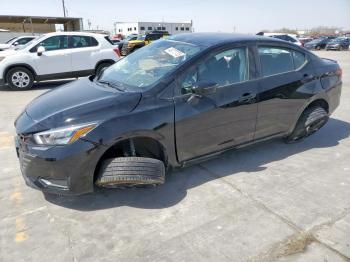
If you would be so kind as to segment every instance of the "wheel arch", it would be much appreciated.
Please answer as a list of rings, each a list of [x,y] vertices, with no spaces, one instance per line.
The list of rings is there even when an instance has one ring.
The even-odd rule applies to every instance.
[[[125,151],[129,148],[130,144],[130,140],[132,140],[134,144],[135,150],[138,156],[143,157],[149,157],[161,160],[164,164],[166,168],[170,167],[168,159],[168,150],[164,144],[158,139],[156,135],[148,134],[130,134],[132,135],[124,136],[117,141],[107,147],[103,154],[99,158],[95,166],[94,173],[93,182],[95,182],[97,178],[98,172],[100,168],[103,161],[109,158],[120,157],[124,156]]]
[[[303,113],[304,111],[313,106],[319,105],[320,106],[324,108],[329,115],[329,104],[326,97],[320,96],[318,96],[304,104],[304,105],[299,111],[291,127],[288,132],[288,135],[293,131],[299,119]]]
[[[95,68],[95,73],[97,69],[101,64],[105,63],[109,63],[113,64],[116,62],[114,60],[110,59],[102,59],[104,60],[100,60],[100,61],[96,63]]]
[[[33,67],[28,64],[24,63],[15,63],[17,64],[12,64],[5,68],[3,75],[3,78],[6,83],[7,83],[7,77],[6,77],[9,71],[14,68],[18,67],[22,67],[27,69],[33,73],[34,80],[38,79],[37,78],[37,76],[36,72]]]

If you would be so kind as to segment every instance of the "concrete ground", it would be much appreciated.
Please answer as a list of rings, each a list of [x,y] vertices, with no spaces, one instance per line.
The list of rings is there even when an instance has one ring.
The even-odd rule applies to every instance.
[[[151,189],[99,190],[93,194],[72,198],[44,195],[40,192],[27,187],[22,179],[13,143],[14,130],[12,122],[30,100],[60,83],[44,83],[37,85],[35,90],[18,92],[0,88],[0,261],[318,261],[350,261],[350,255],[350,56],[350,52],[317,52],[322,56],[338,60],[342,66],[344,83],[341,105],[324,128],[313,136],[299,143],[287,145],[280,141],[269,142],[235,152],[230,152],[219,158],[170,174],[165,185]]]

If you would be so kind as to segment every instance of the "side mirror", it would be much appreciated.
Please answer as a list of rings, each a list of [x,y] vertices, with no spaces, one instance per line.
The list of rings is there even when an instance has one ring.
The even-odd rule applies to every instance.
[[[192,88],[192,92],[195,94],[202,95],[206,95],[215,93],[218,85],[216,82],[210,81],[199,81],[195,83]]]
[[[17,42],[16,42],[12,45],[17,46],[20,44]]]
[[[37,55],[40,56],[45,52],[45,47],[41,46],[40,45],[37,49]]]

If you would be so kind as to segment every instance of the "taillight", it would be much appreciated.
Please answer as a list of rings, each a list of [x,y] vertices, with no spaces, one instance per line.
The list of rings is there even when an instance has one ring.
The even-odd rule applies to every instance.
[[[119,48],[114,48],[113,51],[119,56],[117,57],[121,57],[121,54]]]
[[[341,78],[342,76],[342,69],[340,68],[338,68],[335,73],[336,73],[337,76]]]

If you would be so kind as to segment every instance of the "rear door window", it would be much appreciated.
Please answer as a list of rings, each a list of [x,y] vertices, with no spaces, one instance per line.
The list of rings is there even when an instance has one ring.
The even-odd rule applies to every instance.
[[[98,45],[98,43],[96,39],[92,37],[88,36],[71,36],[70,39],[70,48],[80,48],[96,46]]]
[[[261,68],[261,72],[263,77],[289,72],[294,70],[293,51],[289,49],[285,48],[275,47],[259,47],[258,50],[260,61]]]

